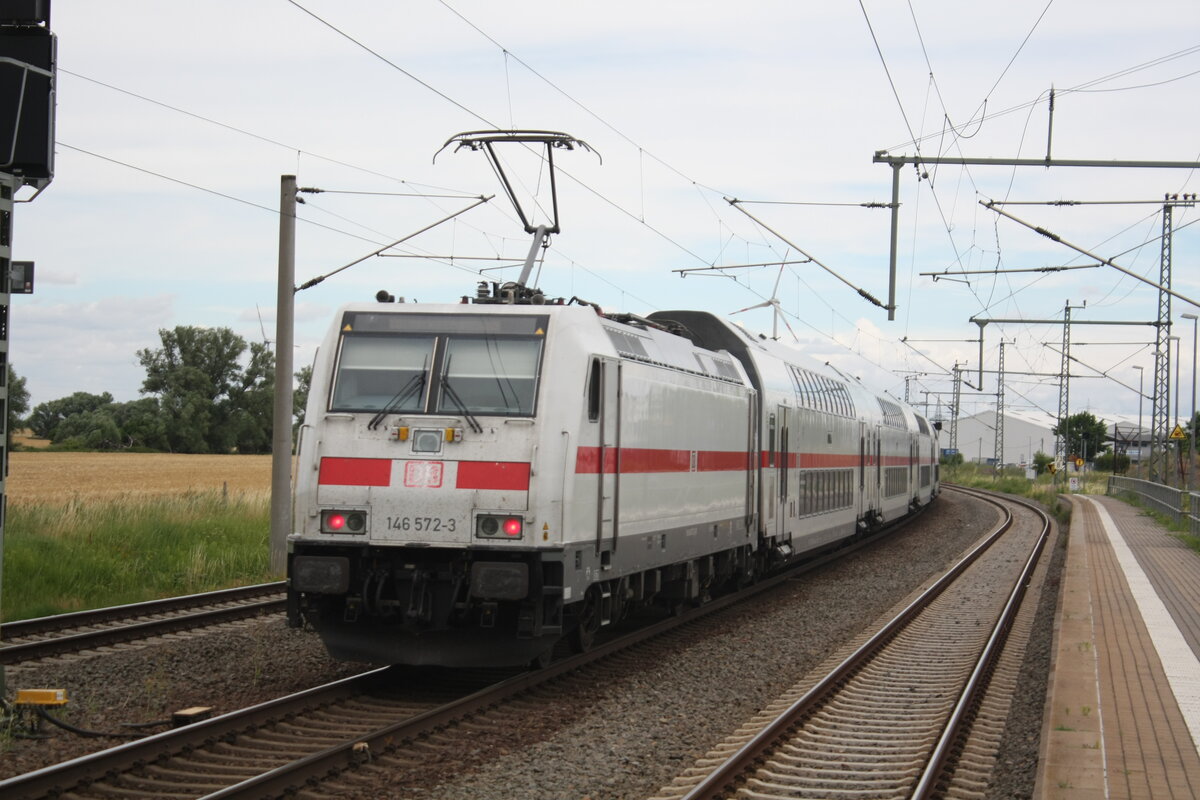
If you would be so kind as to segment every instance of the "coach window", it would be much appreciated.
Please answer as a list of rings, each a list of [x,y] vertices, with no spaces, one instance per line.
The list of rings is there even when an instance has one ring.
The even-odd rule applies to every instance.
[[[774,467],[776,463],[775,446],[776,448],[776,418],[775,414],[769,414],[768,445],[768,467]]]

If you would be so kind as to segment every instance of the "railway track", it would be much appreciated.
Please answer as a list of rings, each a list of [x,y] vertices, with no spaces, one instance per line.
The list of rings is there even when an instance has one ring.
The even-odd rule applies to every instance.
[[[698,619],[796,578],[794,569],[763,581],[739,593],[601,642],[586,654],[561,658],[542,670],[505,675],[470,674],[456,687],[443,685],[443,673],[386,668],[132,742],[0,782],[0,796],[11,799],[68,796],[73,798],[152,797],[255,798],[285,795],[343,773],[419,740],[428,748],[433,733],[444,730],[452,751],[456,746],[452,732],[471,728],[460,724],[484,713],[491,716],[538,688],[580,680],[581,670]],[[805,565],[811,570],[847,553],[844,549]],[[894,531],[885,531],[856,545],[864,546]]]
[[[283,581],[204,593],[6,623],[0,626],[0,664],[12,664],[124,643],[283,611],[285,606]]]
[[[1040,562],[1050,523],[1044,512],[1030,504],[1007,500],[1022,519],[1017,525],[1011,512],[984,542],[817,681],[804,684],[737,733],[660,793],[660,800],[710,800],[714,798],[895,797],[970,796],[986,783],[989,748],[977,740],[997,740],[1003,726],[1005,685],[988,695],[988,683],[994,673],[1008,682],[1014,667],[1000,663],[1007,635],[1017,622],[1026,588]]]

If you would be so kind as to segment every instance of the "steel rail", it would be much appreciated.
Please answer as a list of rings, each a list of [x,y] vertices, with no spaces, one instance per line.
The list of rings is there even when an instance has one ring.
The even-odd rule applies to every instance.
[[[91,625],[106,625],[98,629],[0,645],[0,664],[12,664],[72,652],[147,638],[157,635],[208,626],[282,611],[287,602],[281,597],[240,602],[244,600],[280,594],[283,583],[272,583],[113,607],[5,624],[2,632],[8,636],[31,636],[51,634],[55,631]],[[110,624],[117,621],[156,614],[173,614],[165,617],[117,625]],[[238,603],[218,608],[208,607],[220,603]]]
[[[0,624],[0,638],[5,639],[43,634],[69,627],[79,627],[106,622],[226,602],[233,602],[284,592],[287,584],[283,581],[279,581],[160,599],[7,622]]]
[[[986,683],[986,678],[998,658],[1020,607],[1033,573],[1041,556],[1051,528],[1050,518],[1043,510],[1030,503],[1014,498],[1005,499],[1025,506],[1036,512],[1042,523],[1042,530],[1014,586],[984,649],[975,666],[911,797],[915,800],[923,800],[933,795],[938,780],[953,748],[964,728],[981,689]],[[995,497],[988,492],[966,492],[984,498]]]
[[[776,718],[731,755],[685,795],[680,800],[714,800],[735,789],[736,783],[748,768],[776,746],[797,723],[827,699],[834,690],[869,660],[906,625],[934,600],[1013,525],[1012,512],[993,499],[985,498],[1004,512],[1005,518],[991,533],[910,604],[899,612],[879,630]],[[943,735],[943,739],[953,740],[953,735]],[[944,759],[945,753],[941,751],[939,757]],[[958,489],[944,484],[944,488]]]
[[[10,800],[25,800],[29,798],[57,797],[97,778],[116,774],[221,740],[255,728],[263,723],[334,702],[338,699],[362,693],[393,668],[384,667],[179,728],[163,732],[0,781],[0,796]]]

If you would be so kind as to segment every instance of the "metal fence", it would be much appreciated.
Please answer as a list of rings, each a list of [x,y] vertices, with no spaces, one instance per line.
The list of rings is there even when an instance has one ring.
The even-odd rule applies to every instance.
[[[1109,480],[1106,493],[1111,496],[1125,493],[1136,495],[1145,505],[1172,518],[1176,523],[1180,523],[1186,516],[1190,521],[1192,534],[1196,534],[1200,529],[1200,522],[1195,515],[1200,513],[1200,494],[1173,488],[1149,481],[1125,477],[1111,476]]]

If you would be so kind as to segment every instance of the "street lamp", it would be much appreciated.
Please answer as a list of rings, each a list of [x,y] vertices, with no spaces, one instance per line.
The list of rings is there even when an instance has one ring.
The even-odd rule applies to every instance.
[[[1190,444],[1188,488],[1194,492],[1196,486],[1195,478],[1196,446],[1195,440],[1196,436],[1195,424],[1196,410],[1196,382],[1197,360],[1197,324],[1198,318],[1196,314],[1185,313],[1181,315],[1183,319],[1187,319],[1193,321],[1193,354],[1192,377],[1192,394],[1191,415],[1188,422]]]
[[[1179,425],[1179,378],[1180,336],[1168,336],[1168,368],[1170,356],[1169,352],[1170,342],[1174,341],[1176,349],[1175,360],[1175,394],[1174,415],[1175,425]],[[1163,478],[1168,486],[1174,485],[1170,478],[1171,472],[1169,458],[1169,452],[1164,452],[1167,459]],[[1164,451],[1169,451],[1170,440],[1163,442]],[[1168,389],[1167,399],[1169,404],[1170,397]],[[1170,410],[1166,416],[1171,419]]]
[[[1176,347],[1175,362],[1175,388],[1174,419],[1175,423],[1179,424],[1179,367],[1181,343],[1180,336],[1169,336],[1168,339],[1174,342]],[[1168,420],[1171,416],[1168,412]]]
[[[1142,479],[1142,473],[1143,451],[1145,438],[1142,427],[1143,421],[1143,390],[1144,368],[1136,365],[1132,367],[1139,372],[1139,411],[1138,434],[1138,478]]]

